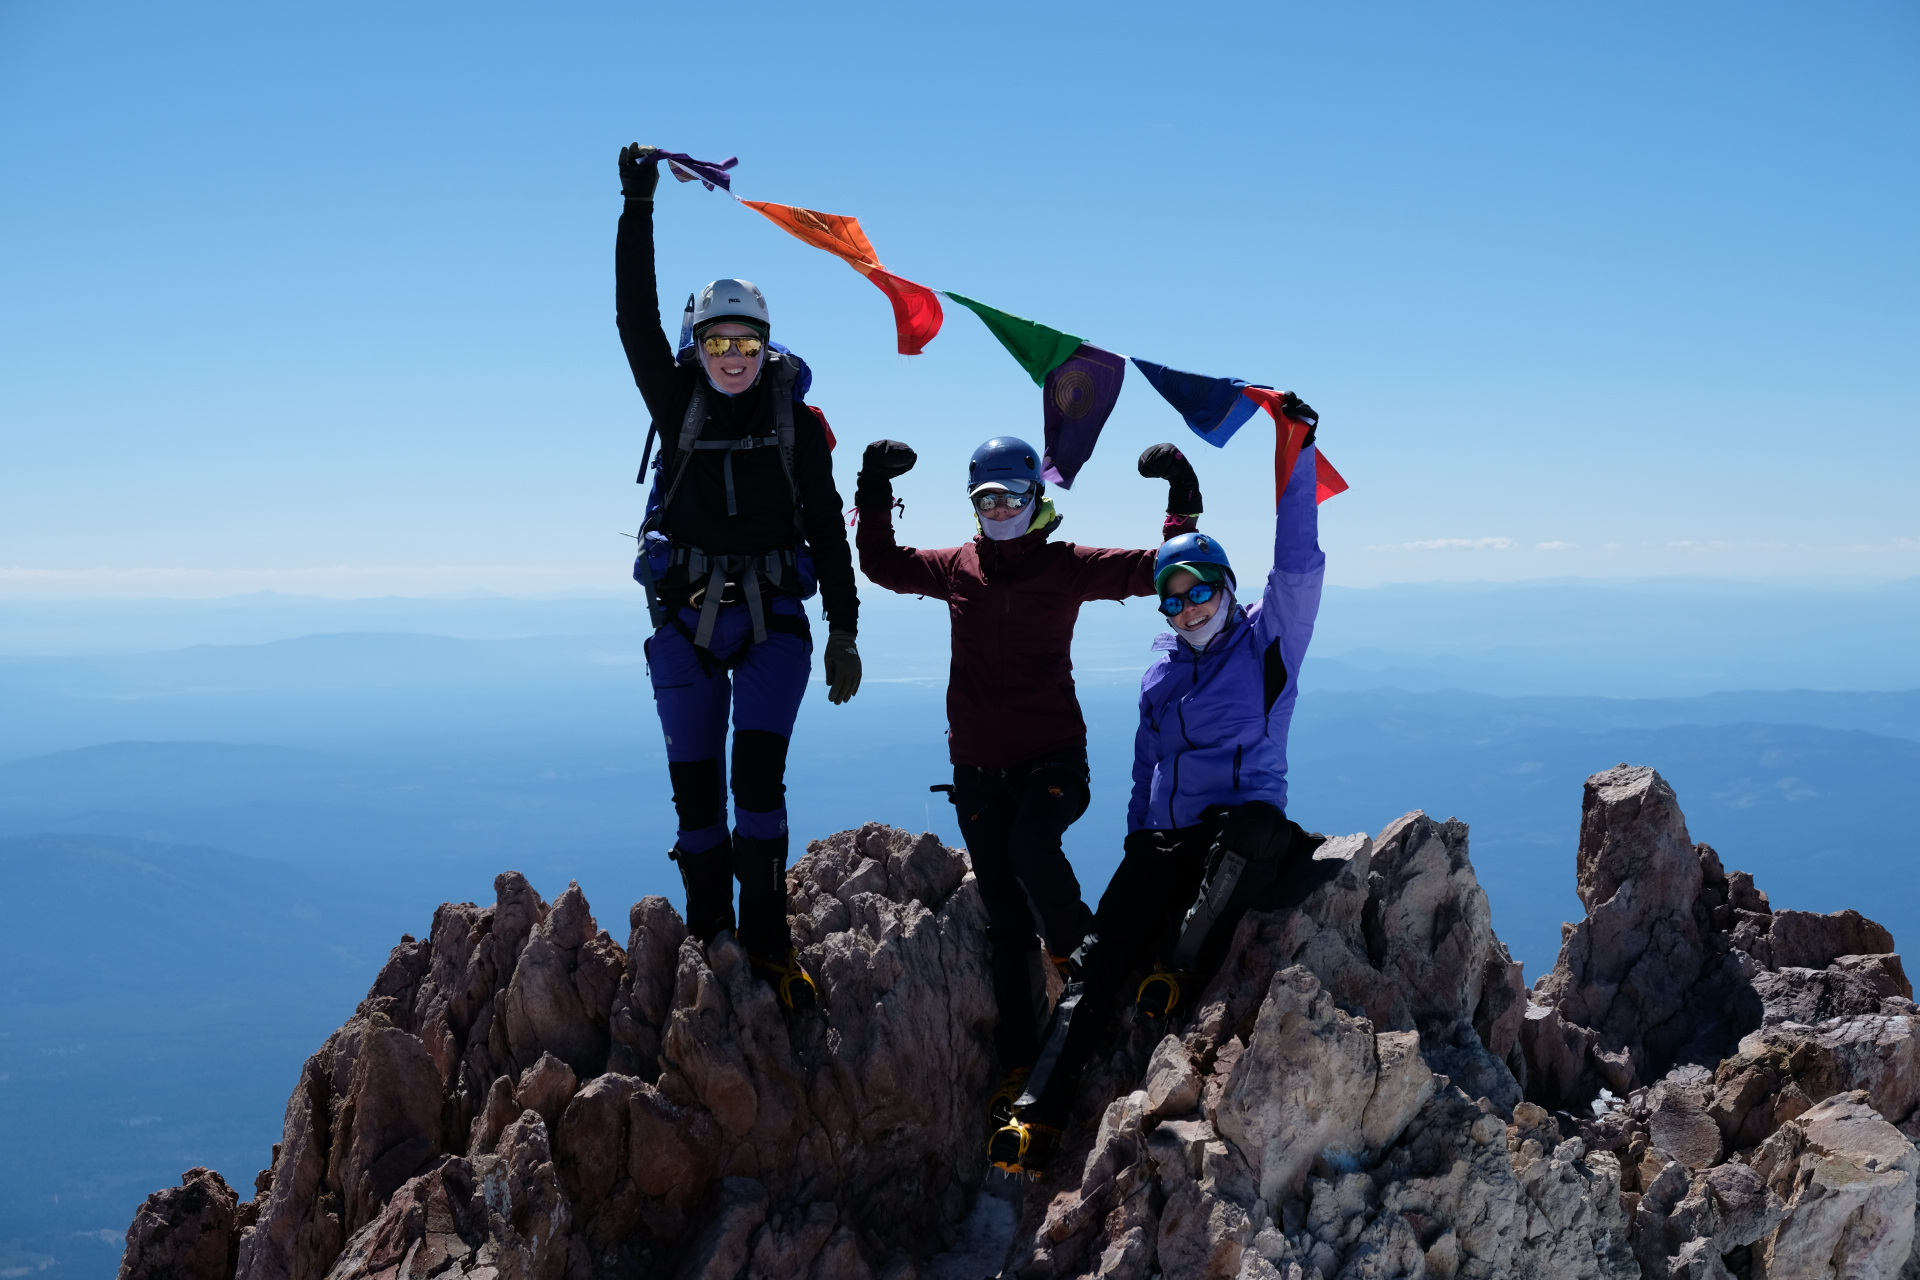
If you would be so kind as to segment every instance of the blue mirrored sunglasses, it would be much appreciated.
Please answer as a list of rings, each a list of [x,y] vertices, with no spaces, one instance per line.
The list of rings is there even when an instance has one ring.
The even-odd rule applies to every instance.
[[[1172,617],[1195,605],[1203,605],[1213,600],[1221,588],[1214,584],[1202,582],[1194,584],[1186,593],[1163,595],[1159,601],[1159,609],[1165,616]]]

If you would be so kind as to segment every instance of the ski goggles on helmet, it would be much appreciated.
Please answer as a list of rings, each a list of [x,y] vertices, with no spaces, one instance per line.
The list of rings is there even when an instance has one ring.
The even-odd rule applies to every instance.
[[[1192,606],[1207,604],[1220,594],[1222,587],[1216,584],[1201,582],[1195,584],[1184,593],[1162,595],[1159,601],[1159,610],[1167,617],[1176,616]]]
[[[725,355],[731,347],[744,357],[751,358],[759,355],[764,348],[764,342],[762,338],[752,335],[737,336],[719,335],[709,335],[702,339],[702,347],[709,358],[718,358]]]

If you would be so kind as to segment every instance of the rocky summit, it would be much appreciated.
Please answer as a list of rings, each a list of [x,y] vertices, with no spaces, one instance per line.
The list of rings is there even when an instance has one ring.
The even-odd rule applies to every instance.
[[[1776,911],[1750,878],[1691,840],[1675,793],[1653,769],[1620,766],[1586,782],[1576,870],[1585,919],[1567,926],[1557,966],[1530,989],[1494,931],[1461,822],[1408,814],[1377,835],[1327,840],[1279,910],[1248,915],[1190,1016],[1171,1025],[1129,1015],[1086,1077],[1064,1147],[1042,1178],[1020,1183],[986,1169],[984,1107],[996,1080],[984,916],[963,851],[877,824],[814,843],[788,875],[796,935],[825,1005],[786,1017],[729,940],[701,951],[664,898],[635,905],[624,947],[598,927],[577,884],[549,904],[516,872],[499,876],[494,905],[445,904],[425,940],[403,937],[355,1015],[308,1060],[287,1109],[284,1134],[248,1201],[206,1168],[149,1197],[131,1225],[120,1280],[560,1280],[1063,1277],[1794,1278],[1920,1277],[1914,1229],[1920,1133],[1920,1015],[1889,932],[1855,912]]]

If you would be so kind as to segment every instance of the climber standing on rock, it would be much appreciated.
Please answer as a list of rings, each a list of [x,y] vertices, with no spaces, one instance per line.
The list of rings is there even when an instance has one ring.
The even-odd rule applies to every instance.
[[[989,1140],[990,1159],[1000,1168],[1023,1173],[1041,1168],[1057,1148],[1082,1072],[1112,1025],[1130,973],[1151,957],[1158,962],[1134,995],[1143,1016],[1165,1018],[1197,993],[1197,976],[1218,965],[1241,914],[1268,901],[1290,864],[1310,854],[1316,842],[1287,817],[1287,735],[1297,695],[1297,675],[1318,611],[1326,560],[1318,544],[1314,410],[1289,392],[1284,398],[1277,471],[1284,470],[1289,437],[1302,441],[1278,498],[1274,563],[1260,600],[1242,608],[1229,558],[1217,539],[1195,532],[1172,538],[1158,551],[1153,583],[1171,632],[1154,642],[1159,655],[1143,677],[1132,792],[1123,858],[1101,900],[1083,962],[1083,987],[1076,1016],[1065,1022],[1056,1057],[1039,1064],[1010,1121]]]
[[[1152,594],[1155,551],[1089,548],[1051,539],[1063,520],[1046,493],[1039,450],[1018,438],[1001,436],[982,443],[969,460],[965,491],[978,527],[972,542],[936,551],[897,545],[892,524],[892,480],[915,466],[915,451],[899,441],[877,440],[865,452],[856,491],[859,520],[856,538],[862,571],[879,587],[946,601],[951,617],[951,664],[947,703],[954,803],[989,919],[992,976],[999,1013],[995,1046],[1007,1078],[989,1106],[995,1126],[1006,1121],[1040,1050],[1029,958],[1042,948],[1066,977],[1092,920],[1061,839],[1088,805],[1087,729],[1074,691],[1070,643],[1082,604]],[[1170,485],[1163,538],[1191,534],[1202,506],[1197,476],[1173,444],[1158,444],[1141,454],[1138,471]]]
[[[788,838],[784,777],[789,739],[809,675],[813,642],[803,599],[819,590],[829,629],[824,661],[830,701],[844,704],[860,686],[856,588],[823,419],[802,401],[811,377],[799,358],[770,344],[770,314],[760,290],[743,279],[718,279],[690,301],[678,353],[662,331],[654,258],[653,209],[660,152],[634,144],[620,151],[619,170],[625,202],[616,239],[616,324],[629,362],[662,449],[638,479],[652,485],[634,575],[647,587],[654,631],[645,648],[665,737],[678,832],[672,852],[686,888],[687,926],[705,944],[735,927],[733,880],[741,884],[737,939],[788,1008],[816,1005],[815,985],[799,964],[788,926],[785,879]],[[733,829],[727,822],[727,731],[731,704]]]

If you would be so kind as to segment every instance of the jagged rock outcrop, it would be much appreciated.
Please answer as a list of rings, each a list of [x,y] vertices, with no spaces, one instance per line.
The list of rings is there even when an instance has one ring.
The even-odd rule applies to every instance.
[[[1518,968],[1492,931],[1489,905],[1468,860],[1466,825],[1413,813],[1393,823],[1375,840],[1347,836],[1322,845],[1292,904],[1247,916],[1187,1028],[1163,1029],[1123,1016],[1119,1047],[1091,1071],[1068,1147],[1028,1194],[1006,1275],[1018,1277],[1123,1276],[1372,1277],[1376,1276],[1625,1277],[1636,1275],[1616,1158],[1561,1135],[1546,1113],[1521,1102],[1519,1036],[1527,999]]]
[[[1891,936],[1858,913],[1775,912],[1750,879],[1689,838],[1676,796],[1654,771],[1621,767],[1588,780],[1577,872],[1587,918],[1567,927],[1559,963],[1531,992],[1495,932],[1462,824],[1410,813],[1379,834],[1328,840],[1262,911],[1248,913],[1188,1018],[1168,1025],[1122,1012],[1112,1044],[1089,1068],[1062,1151],[1041,1179],[996,1193],[1018,1205],[984,1214],[984,1102],[995,1078],[983,914],[961,851],[877,825],[815,843],[788,877],[796,938],[826,997],[822,1012],[786,1017],[730,941],[700,949],[665,899],[637,903],[624,949],[598,929],[577,885],[549,905],[516,873],[500,877],[493,906],[443,905],[426,940],[403,939],[355,1016],[306,1064],[273,1159],[247,1203],[206,1169],[147,1200],[130,1231],[123,1280],[398,1280],[440,1275],[515,1280],[980,1276],[991,1239],[1009,1277],[1744,1277],[1920,1277],[1914,1229],[1920,1124],[1920,1015]]]
[[[788,1021],[731,940],[701,950],[663,898],[636,904],[626,948],[599,930],[577,884],[549,904],[516,872],[499,877],[493,906],[443,905],[426,940],[402,939],[356,1014],[308,1061],[258,1196],[245,1206],[206,1170],[150,1200],[129,1236],[129,1275],[300,1280],[453,1274],[579,1280],[589,1276],[734,1275],[750,1260],[758,1275],[877,1274],[935,1250],[962,1219],[986,1168],[976,1115],[990,1082],[991,992],[984,968],[984,917],[962,855],[934,839],[873,826],[816,843],[789,875],[801,952],[826,991],[825,1010]]]
[[[238,1196],[217,1172],[198,1166],[186,1172],[179,1187],[158,1190],[145,1200],[128,1231],[128,1242],[118,1280],[192,1280],[232,1273],[240,1217]]]
[[[1588,918],[1567,928],[1558,964],[1532,991],[1523,1038],[1529,1093],[1578,1129],[1591,1147],[1619,1154],[1637,1254],[1647,1277],[1846,1275],[1893,1277],[1910,1267],[1913,1217],[1912,1137],[1920,1136],[1920,1024],[1907,977],[1888,930],[1855,912],[1775,911],[1745,872],[1725,872],[1714,849],[1690,842],[1674,791],[1651,769],[1622,766],[1588,779],[1577,875]],[[1887,1220],[1872,1230],[1835,1225],[1857,1213]]]

